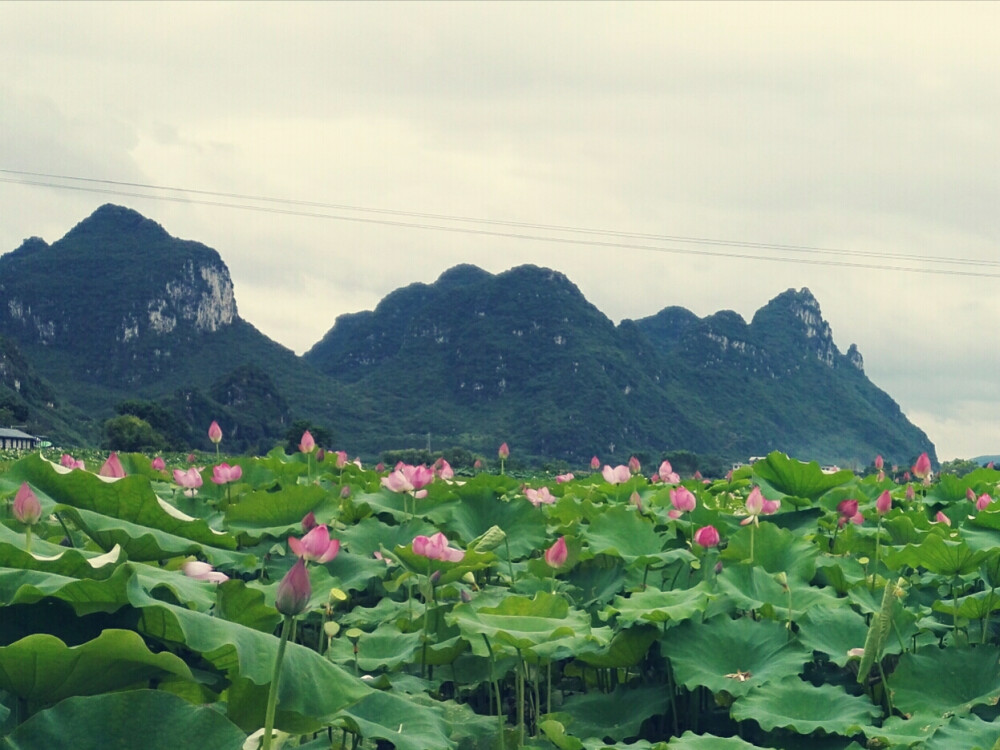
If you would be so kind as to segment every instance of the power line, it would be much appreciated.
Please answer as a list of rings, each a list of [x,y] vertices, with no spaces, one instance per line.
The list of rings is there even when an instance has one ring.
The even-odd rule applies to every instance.
[[[11,174],[19,177],[0,177],[0,182],[110,195],[255,211],[265,213],[464,234],[605,248],[639,250],[696,256],[755,260],[860,269],[989,278],[1000,278],[1000,273],[995,273],[915,266],[897,266],[842,260],[753,254],[740,252],[661,246],[618,241],[570,238],[395,220],[342,215],[279,207],[282,205],[334,209],[376,214],[495,226],[551,231],[626,239],[645,239],[650,241],[713,246],[866,258],[878,258],[900,261],[988,267],[1000,267],[1000,262],[965,258],[949,258],[804,246],[626,232],[611,230],[455,216],[221,192],[3,169],[0,173]],[[187,197],[197,195],[274,204],[264,206]],[[162,195],[120,189],[125,187],[181,193],[183,195]],[[32,177],[88,183],[84,185],[71,185],[26,178]],[[103,188],[93,186],[98,184],[114,187]]]

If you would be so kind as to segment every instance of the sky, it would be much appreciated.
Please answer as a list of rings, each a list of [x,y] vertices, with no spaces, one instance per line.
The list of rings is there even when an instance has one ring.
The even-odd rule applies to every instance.
[[[495,273],[526,262],[560,270],[615,323],[679,304],[702,316],[730,308],[746,319],[784,289],[808,287],[816,297],[841,351],[857,343],[869,378],[897,401],[908,418],[927,433],[942,460],[1000,453],[1000,383],[995,325],[1000,317],[1000,99],[994,94],[1000,66],[1000,3],[682,2],[3,3],[0,10],[0,253],[34,235],[54,242],[104,202],[126,205],[159,222],[171,234],[216,248],[230,268],[240,315],[267,335],[302,354],[343,314],[372,309],[387,292],[414,282],[430,283],[452,265],[469,262]]]

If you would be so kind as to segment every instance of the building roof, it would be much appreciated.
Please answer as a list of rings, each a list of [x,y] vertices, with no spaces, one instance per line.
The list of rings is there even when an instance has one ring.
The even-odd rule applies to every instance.
[[[35,436],[28,434],[19,430],[6,428],[0,428],[0,438],[14,438],[36,440]]]

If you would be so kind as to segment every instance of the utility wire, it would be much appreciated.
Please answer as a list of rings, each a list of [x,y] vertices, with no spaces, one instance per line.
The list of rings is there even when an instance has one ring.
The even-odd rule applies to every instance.
[[[729,247],[844,256],[988,267],[1000,267],[1000,261],[923,256],[814,247],[625,232],[577,227],[497,220],[351,206],[347,205],[219,192],[4,169],[0,168],[0,173],[18,175],[18,177],[0,177],[0,182],[94,193],[262,212],[267,213],[464,234],[607,248],[640,250],[703,257],[718,257],[876,270],[1000,279],[1000,273],[995,273],[914,266],[887,266],[882,264],[800,257],[761,255],[731,251],[709,250],[641,244],[631,242],[590,240],[393,220],[360,217],[285,208],[281,205],[336,209],[360,212],[486,225],[543,230],[627,239],[631,238],[705,246]],[[126,187],[270,203],[278,206],[266,206],[122,190]],[[85,185],[72,185],[26,178],[35,177],[89,183]],[[115,186],[108,188],[95,187],[96,184]]]

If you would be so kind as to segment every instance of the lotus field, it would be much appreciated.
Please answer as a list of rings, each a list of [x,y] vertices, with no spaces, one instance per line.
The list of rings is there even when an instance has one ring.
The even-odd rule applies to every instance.
[[[457,477],[446,464],[369,469],[334,452],[323,456],[307,434],[294,456],[277,449],[263,458],[202,454],[193,464],[134,454],[112,457],[101,467],[66,456],[31,453],[7,462],[0,478],[0,748],[35,750],[58,748],[391,748],[421,750],[514,748],[723,750],[745,748],[992,750],[1000,741],[1000,503],[996,503],[1000,473],[990,468],[932,479],[924,456],[905,478],[881,471],[832,473],[775,453],[718,481],[678,477],[665,462],[651,479],[636,462],[550,478],[514,478],[503,471],[506,445],[493,471]]]

